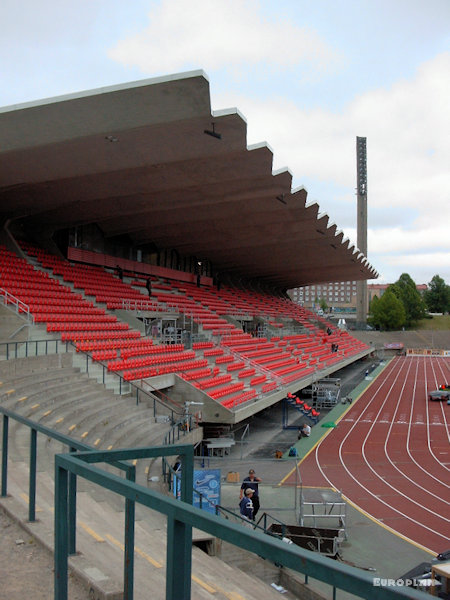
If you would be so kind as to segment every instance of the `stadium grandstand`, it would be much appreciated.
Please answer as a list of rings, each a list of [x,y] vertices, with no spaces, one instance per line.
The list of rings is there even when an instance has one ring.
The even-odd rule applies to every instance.
[[[163,444],[176,431],[188,444],[201,444],[203,432],[239,424],[297,392],[369,355],[373,349],[317,314],[290,301],[286,290],[322,282],[375,279],[378,273],[315,203],[308,203],[306,189],[292,189],[292,176],[288,169],[272,171],[272,149],[265,143],[247,147],[245,120],[237,109],[211,111],[208,79],[202,70],[70,95],[0,109],[0,207],[1,385],[2,411],[45,433],[48,457],[61,451],[61,442],[73,450],[126,448]],[[211,581],[216,577],[215,598],[239,597],[217,593],[218,565],[197,564],[195,598],[211,597]],[[222,587],[232,578],[248,598],[272,598],[280,592],[232,577],[223,577]],[[18,466],[29,460],[20,428],[10,427],[15,436],[12,449]],[[90,597],[101,598],[102,581],[90,576]],[[315,424],[321,417],[313,408],[304,416]],[[3,471],[7,462],[4,419],[3,424]],[[174,599],[183,587],[175,586],[166,596]],[[148,466],[137,474],[148,484]],[[20,477],[9,484],[20,495]],[[52,474],[54,469],[41,458],[41,468]],[[105,561],[114,564],[105,542]],[[6,496],[6,476],[2,477],[2,496]],[[64,598],[64,590],[59,588],[55,597]],[[265,556],[266,548],[261,541],[260,556]]]

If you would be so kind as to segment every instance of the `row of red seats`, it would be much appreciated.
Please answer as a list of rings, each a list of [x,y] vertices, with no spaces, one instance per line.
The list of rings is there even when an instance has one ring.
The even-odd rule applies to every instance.
[[[256,377],[250,380],[250,385],[253,386],[266,382],[267,376],[263,374],[264,375],[259,375]]]
[[[269,369],[280,361],[287,359],[295,360],[290,353],[282,352],[282,353],[278,352],[263,358],[258,358],[254,360],[255,363],[263,365],[266,365]]]
[[[105,323],[118,323],[117,317],[113,315],[109,315],[105,313],[101,314],[92,314],[92,312],[87,312],[82,315],[82,322],[88,322],[94,324],[98,323],[98,324],[102,325]],[[51,322],[57,322],[62,323],[81,322],[80,313],[67,314],[61,313],[48,313],[46,321]]]
[[[249,377],[255,374],[256,370],[255,368],[248,368],[243,370],[238,373],[238,379],[241,379]]]
[[[111,337],[111,331],[74,331],[72,332],[62,332],[61,337],[62,341],[71,341],[75,342],[101,340],[109,340]],[[118,330],[114,331],[114,338],[134,338],[140,337],[140,332],[131,330]]]
[[[207,357],[216,356],[220,356],[224,354],[224,350],[221,348],[210,348],[212,349],[208,349],[204,350],[203,355],[203,356]]]
[[[268,364],[265,365],[265,368],[272,371],[280,367],[296,364],[296,360],[295,359],[291,357],[274,363]]]
[[[86,352],[96,351],[100,350],[117,349],[117,350],[130,347],[139,342],[136,338],[124,338],[122,339],[92,340],[86,341],[81,341],[76,343],[76,351],[79,352],[81,351]]]
[[[262,393],[266,393],[273,390],[277,388],[277,383],[275,382],[268,382],[268,383],[263,385],[261,389]]]
[[[243,361],[241,362],[236,362],[228,365],[227,367],[227,371],[229,372],[233,371],[237,371],[245,367],[245,363]]]
[[[232,362],[234,361],[234,356],[232,355],[227,355],[223,356],[220,356],[216,358],[215,363],[218,364],[222,364]]]
[[[206,369],[201,369],[189,372],[190,373],[181,373],[180,377],[187,381],[200,379],[212,375],[212,369],[210,368],[204,368]]]
[[[148,340],[148,343],[146,345],[142,344],[134,348],[125,349],[121,352],[121,356],[124,360],[134,356],[149,355],[159,354],[164,353],[178,353],[184,350],[184,344],[165,344],[153,345],[153,340]]]
[[[79,331],[83,332],[92,331],[99,331],[108,332],[128,330],[130,326],[126,323],[117,322],[113,323],[94,323],[82,321],[80,322],[70,322],[64,323],[56,322],[47,323],[47,332],[66,332]]]
[[[203,341],[201,342],[196,342],[192,344],[192,348],[195,350],[197,350],[207,348],[213,348],[214,345],[213,342],[207,341]]]
[[[292,382],[297,380],[302,379],[313,373],[316,369],[314,367],[310,367],[297,372],[295,372],[289,375],[286,375],[282,377],[282,381],[285,385]]]
[[[278,375],[285,375],[291,372],[296,370],[300,370],[306,367],[307,366],[306,362],[301,362],[303,363],[295,363],[291,365],[283,367],[279,369],[273,369],[274,372]]]
[[[99,361],[115,359],[117,356],[117,351],[113,349],[109,350],[101,350],[92,352],[92,359],[95,361]]]
[[[162,354],[160,355],[148,355],[133,359],[120,359],[108,363],[108,371],[119,371],[139,367],[164,364],[167,363],[192,359],[195,357],[195,352],[191,350],[182,352]]]
[[[255,390],[250,390],[240,394],[238,394],[226,400],[221,403],[224,407],[230,409],[238,405],[248,401],[254,398],[257,394]]]
[[[211,398],[216,399],[226,396],[236,391],[242,390],[244,387],[244,383],[240,382],[241,383],[234,383],[224,387],[217,390],[214,390],[208,394]]]
[[[207,365],[207,359],[200,359],[189,362],[179,363],[175,363],[168,365],[143,369],[131,369],[124,372],[123,376],[125,380],[130,381],[152,377],[172,373],[183,373],[192,369],[197,369]]]
[[[196,383],[195,385],[197,388],[202,390],[216,387],[224,383],[228,383],[232,380],[231,375],[227,374],[217,377],[213,377]]]

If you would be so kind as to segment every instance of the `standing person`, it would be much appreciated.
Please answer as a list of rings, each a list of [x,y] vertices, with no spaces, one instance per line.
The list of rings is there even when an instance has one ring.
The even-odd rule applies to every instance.
[[[253,520],[255,519],[256,515],[259,510],[260,506],[259,497],[259,485],[262,481],[260,477],[256,477],[254,469],[250,469],[248,477],[245,478],[241,486],[240,497],[242,499],[246,491],[250,488],[253,492],[253,496],[252,500],[253,504]]]
[[[117,270],[118,276],[120,280],[123,280],[123,270],[118,264],[116,268]]]
[[[254,520],[254,507],[252,499],[254,495],[253,489],[247,488],[244,493],[244,497],[241,493],[241,498],[239,504],[240,509],[240,513],[243,517],[249,521]]]
[[[152,292],[151,282],[151,278],[149,276],[146,281],[146,288],[148,292],[149,297],[151,296]]]

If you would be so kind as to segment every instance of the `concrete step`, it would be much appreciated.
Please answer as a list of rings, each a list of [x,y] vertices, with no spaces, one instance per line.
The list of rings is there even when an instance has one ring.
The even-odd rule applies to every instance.
[[[122,593],[123,575],[124,511],[114,511],[108,503],[94,501],[89,493],[80,491],[77,495],[77,555],[69,558],[69,565],[74,574],[94,590],[98,597],[118,600]],[[271,600],[279,597],[279,593],[258,579],[203,552],[199,548],[193,547],[192,558],[193,569],[192,588],[192,598],[200,600],[231,600]],[[134,597],[138,600],[148,599],[150,589],[152,600],[165,600],[166,536],[166,518],[148,509],[143,509],[135,528],[135,542]],[[24,523],[28,531],[50,549],[53,544],[53,480],[47,473],[38,473],[37,490],[37,522],[27,524],[27,464],[16,463],[15,468],[10,470],[8,483],[9,497],[0,499],[0,503],[6,510]],[[291,600],[295,597],[288,593],[284,597]]]
[[[32,373],[19,377],[8,375],[2,377],[2,385],[0,389],[0,397],[2,397],[13,389],[16,394],[23,393],[30,388],[34,394],[40,390],[53,383],[59,383],[79,377],[79,371],[69,367],[65,368],[33,371]]]
[[[89,393],[98,395],[98,391],[89,386],[87,382],[81,382],[77,380],[49,383],[48,386],[34,392],[31,387],[29,392],[27,389],[20,390],[16,390],[7,397],[2,403],[2,405],[23,415],[31,418],[31,413],[36,421],[38,417],[35,416],[64,405],[68,400],[74,401],[74,398],[79,399],[84,397]],[[29,412],[32,406],[32,413]]]

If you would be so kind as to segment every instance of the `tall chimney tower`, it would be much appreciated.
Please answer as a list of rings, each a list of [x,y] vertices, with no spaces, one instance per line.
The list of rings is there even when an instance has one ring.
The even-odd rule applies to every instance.
[[[356,137],[357,168],[357,245],[360,251],[367,257],[367,162],[366,141],[366,137]],[[357,280],[357,298],[356,296],[357,307],[356,322],[362,324],[366,323],[368,306],[367,303],[367,280]]]

